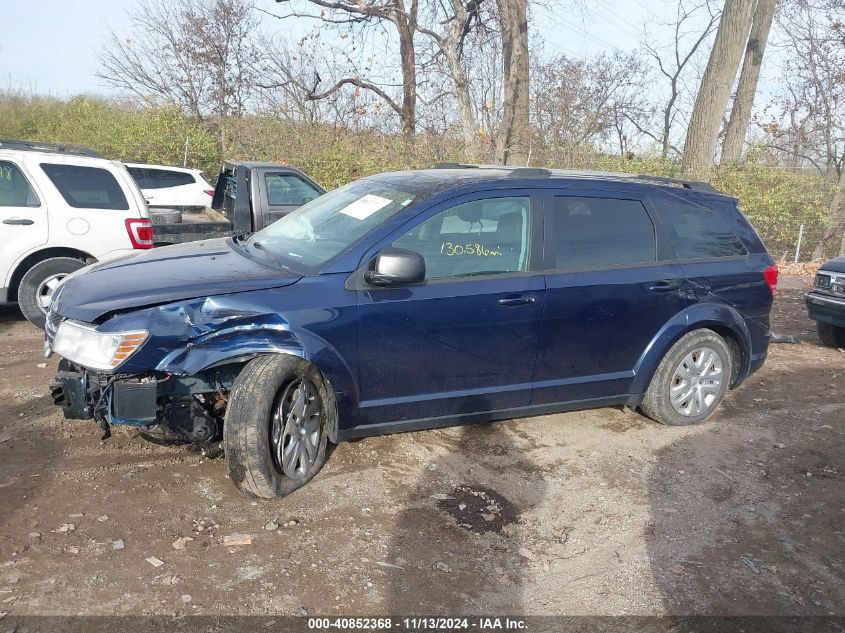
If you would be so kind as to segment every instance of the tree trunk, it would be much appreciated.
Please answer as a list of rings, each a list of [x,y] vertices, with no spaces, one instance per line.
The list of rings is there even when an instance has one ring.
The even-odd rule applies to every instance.
[[[758,0],[753,17],[751,31],[746,47],[741,73],[723,144],[721,164],[725,165],[739,162],[751,115],[765,49],[778,0]]]
[[[840,231],[845,228],[845,213],[842,212],[843,202],[845,202],[845,167],[843,167],[840,174],[837,182],[837,186],[829,207],[829,223],[822,236],[814,248],[812,255],[812,261],[820,261],[824,255],[824,249],[829,240]],[[844,234],[840,246],[840,253],[845,254],[845,236]]]
[[[414,38],[415,25],[409,23],[409,19],[399,15],[395,21],[399,35],[401,69],[403,80],[403,99],[400,111],[401,127],[403,135],[410,137],[414,135],[416,126],[416,109],[417,93],[416,64]],[[415,9],[413,9],[410,20],[416,20]]]
[[[712,166],[720,127],[728,102],[739,64],[748,37],[755,0],[726,0],[723,12],[708,62],[697,96],[692,114],[684,148],[683,164],[684,170],[696,172]]]
[[[670,98],[663,112],[663,129],[661,147],[661,157],[665,159],[668,155],[670,147],[670,137],[673,107],[677,97],[677,83],[675,78],[671,83],[671,93]]]
[[[526,165],[528,158],[530,143],[528,30],[527,19],[527,0],[497,0],[502,31],[502,44],[504,83],[503,111],[496,141],[497,160],[502,164]]]
[[[477,160],[480,152],[480,144],[479,129],[472,102],[470,84],[463,66],[457,46],[457,39],[454,43],[450,41],[444,48],[444,51],[450,74],[454,82],[458,104],[458,112],[460,117],[464,147],[464,160],[471,162]]]

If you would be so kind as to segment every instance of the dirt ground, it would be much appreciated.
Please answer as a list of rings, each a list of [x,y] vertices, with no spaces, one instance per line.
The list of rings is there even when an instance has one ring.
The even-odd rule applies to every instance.
[[[845,352],[820,346],[802,300],[807,278],[783,279],[772,326],[775,333],[797,335],[801,344],[773,344],[766,366],[737,391],[731,392],[714,420],[694,428],[664,428],[631,411],[610,408],[476,426],[373,438],[338,446],[315,481],[286,499],[259,503],[240,496],[227,479],[222,460],[208,460],[185,449],[154,446],[120,429],[105,443],[93,423],[65,421],[46,394],[57,360],[41,358],[41,334],[9,308],[0,317],[0,614],[200,614],[645,614],[845,614]],[[225,546],[225,536],[249,535],[250,545]]]

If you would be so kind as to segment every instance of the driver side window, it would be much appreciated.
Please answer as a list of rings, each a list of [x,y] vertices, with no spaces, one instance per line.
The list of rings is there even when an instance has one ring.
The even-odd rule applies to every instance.
[[[414,251],[422,255],[425,261],[427,280],[489,274],[496,274],[527,271],[531,220],[530,198],[525,196],[476,200],[453,207],[423,222],[394,242],[393,247]]]

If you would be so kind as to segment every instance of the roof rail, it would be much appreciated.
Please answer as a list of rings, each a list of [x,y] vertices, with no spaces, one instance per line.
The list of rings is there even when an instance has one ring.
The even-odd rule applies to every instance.
[[[711,184],[703,181],[692,181],[680,179],[650,175],[636,175],[635,178],[639,180],[648,181],[660,184],[667,184],[679,186],[694,191],[709,193],[720,193]]]
[[[542,168],[523,167],[521,168],[513,168],[507,176],[507,178],[548,178],[552,175],[549,170]]]
[[[80,147],[69,145],[10,139],[0,139],[0,149],[7,149],[23,151],[36,151],[54,153],[62,153],[80,155],[95,158],[102,158],[102,155],[88,148]]]
[[[550,177],[552,172],[546,169],[541,168],[523,167],[516,167],[504,165],[476,164],[471,164],[446,162],[434,165],[434,169],[485,169],[509,171],[508,178],[545,178]]]
[[[433,169],[457,169],[480,168],[480,165],[476,164],[468,164],[452,162],[445,162],[434,165]]]

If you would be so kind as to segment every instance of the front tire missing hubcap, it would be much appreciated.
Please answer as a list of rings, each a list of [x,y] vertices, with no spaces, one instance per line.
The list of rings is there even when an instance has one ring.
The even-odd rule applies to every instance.
[[[316,367],[304,359],[288,355],[279,354],[260,357],[247,364],[238,376],[230,393],[224,426],[225,456],[230,478],[243,493],[254,497],[269,498],[287,495],[308,482],[322,467],[326,458],[327,434],[327,417],[325,403],[331,401],[325,381]]]
[[[301,380],[297,379],[290,382],[281,390],[273,409],[274,413],[271,422],[271,441],[273,461],[277,469],[292,479],[297,480],[303,478],[316,461],[320,440],[322,425],[321,409],[316,388],[308,379]]]

